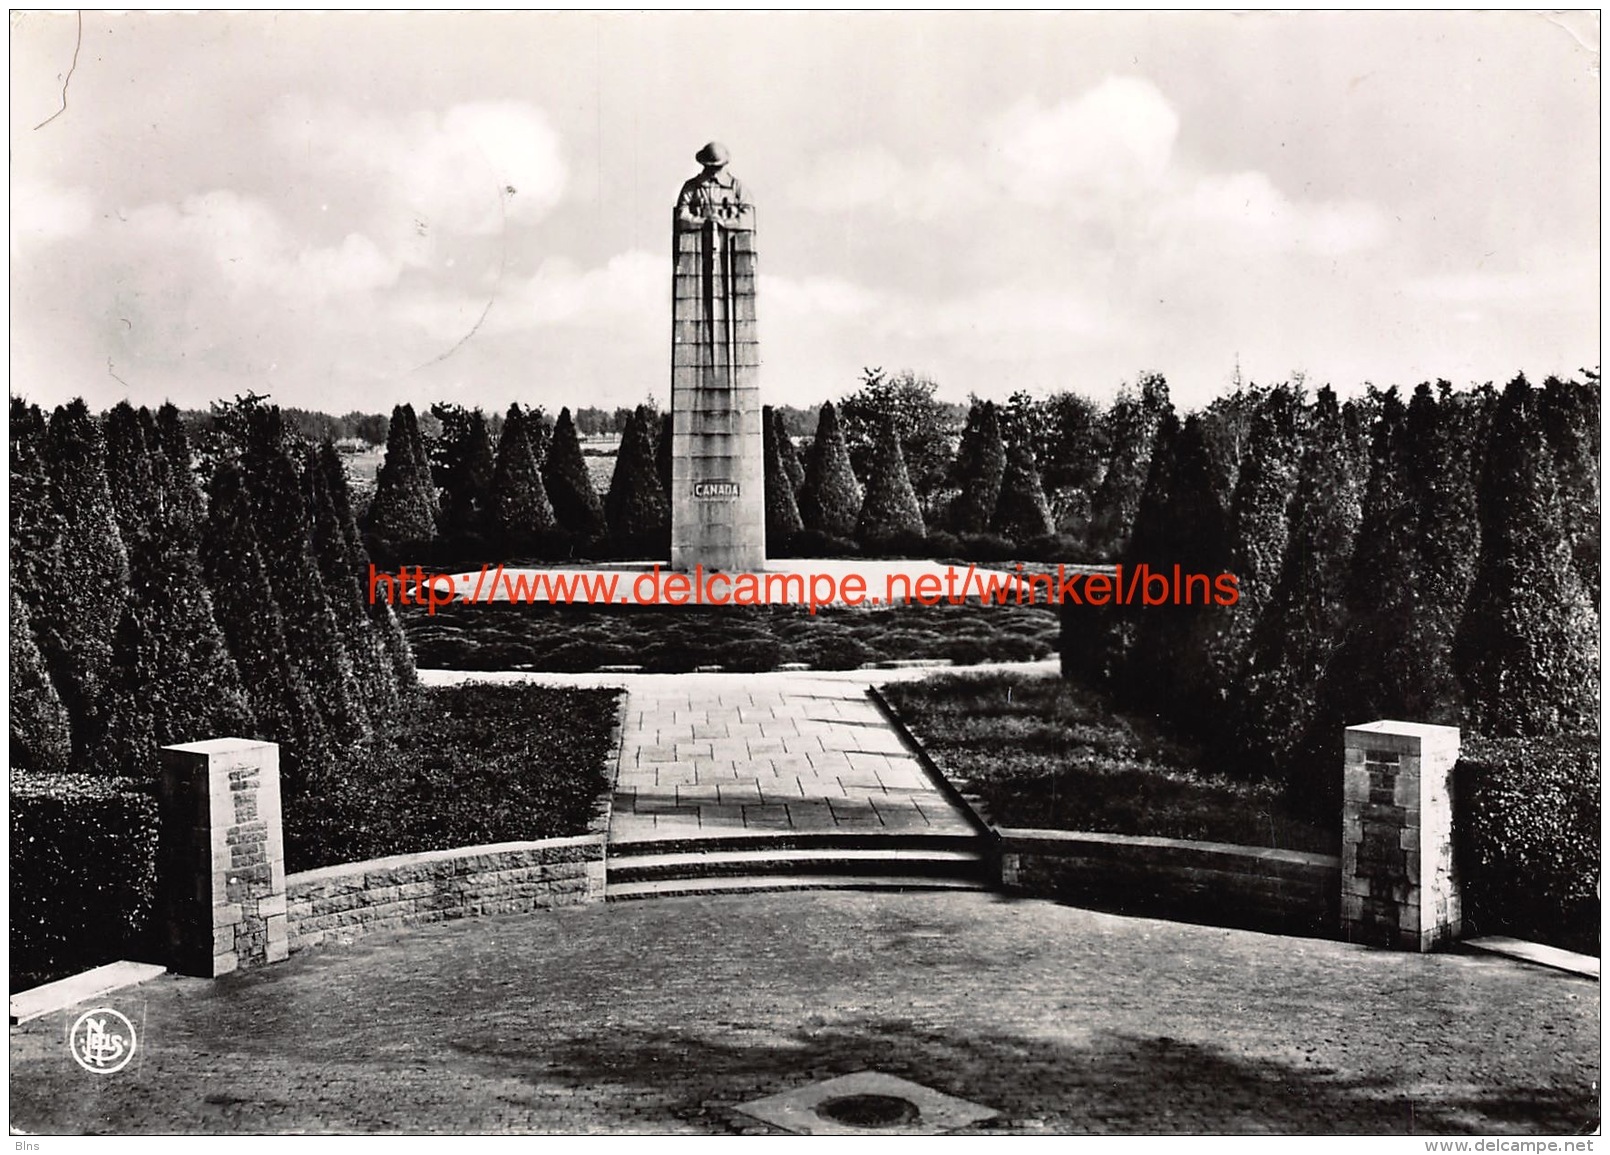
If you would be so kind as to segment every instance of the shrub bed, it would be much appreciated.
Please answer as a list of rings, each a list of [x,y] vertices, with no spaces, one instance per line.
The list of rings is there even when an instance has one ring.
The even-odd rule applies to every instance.
[[[304,796],[284,800],[284,830],[287,870],[292,872],[378,857],[483,844],[586,834],[609,780],[618,691],[566,689],[521,685],[471,684],[427,690],[417,711],[388,740],[353,756],[337,779]]]
[[[153,791],[143,783],[131,779],[83,775],[36,775],[14,770],[10,782],[10,973],[12,990],[25,989],[119,959],[148,960],[156,957],[157,805]]]
[[[1054,610],[1043,606],[994,605],[847,607],[820,610],[814,615],[799,606],[655,607],[525,605],[499,602],[439,607],[433,617],[417,607],[398,607],[420,668],[471,670],[527,669],[570,672],[593,670],[605,665],[641,664],[650,672],[687,672],[704,665],[720,665],[733,671],[762,672],[793,662],[820,669],[845,669],[886,660],[921,659],[966,665],[990,661],[1020,661],[1046,658],[1056,651],[1057,625]]]
[[[1206,769],[1199,751],[1167,734],[1145,717],[1117,712],[1105,695],[1060,678],[993,673],[943,676],[883,687],[881,691],[946,775],[965,794],[978,796],[991,822],[1001,827],[1069,830],[1187,839],[1333,854],[1339,851],[1340,823],[1324,828],[1305,820],[1288,805],[1277,783],[1238,780]]]
[[[587,834],[609,782],[618,691],[474,684],[425,690],[416,710],[394,733],[350,755],[342,769],[307,793],[282,799],[287,870],[293,872],[396,854]],[[157,888],[159,818],[154,786],[126,778],[13,773],[11,781],[11,983],[20,990],[119,959],[163,962]]]
[[[1467,935],[1506,934],[1597,956],[1600,943],[1600,747],[1597,734],[1554,738],[1496,739],[1466,738],[1456,772],[1455,840],[1460,853]]]

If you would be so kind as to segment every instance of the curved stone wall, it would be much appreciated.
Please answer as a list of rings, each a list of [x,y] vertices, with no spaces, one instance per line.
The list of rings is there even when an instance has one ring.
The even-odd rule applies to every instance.
[[[603,899],[605,834],[595,833],[574,837],[486,845],[387,857],[302,872],[285,877],[290,952],[294,952],[330,939],[377,929],[390,929],[469,916],[518,913]]]
[[[1121,913],[1323,937],[1339,935],[1340,856],[1153,837],[1047,830],[997,829],[1002,884],[1007,890]]]

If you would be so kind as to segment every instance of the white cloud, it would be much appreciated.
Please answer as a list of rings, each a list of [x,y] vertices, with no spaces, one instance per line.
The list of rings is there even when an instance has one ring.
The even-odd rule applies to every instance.
[[[879,294],[865,287],[839,278],[823,277],[792,278],[762,274],[759,278],[758,292],[765,311],[765,319],[787,323],[827,317],[847,318],[871,315],[886,305],[885,299]]]
[[[529,278],[491,287],[482,295],[428,288],[415,289],[399,299],[391,310],[393,318],[437,341],[460,337],[480,321],[480,331],[489,335],[530,332],[555,327],[580,327],[630,323],[669,325],[669,271],[665,261],[638,249],[614,256],[601,266],[584,270],[566,258],[549,259]]]
[[[526,326],[600,323],[619,318],[660,314],[669,307],[670,275],[666,260],[638,249],[611,257],[604,266],[580,271],[572,262],[557,259],[545,263],[534,276],[511,292],[510,312],[526,319]]]
[[[1140,77],[1109,77],[1091,89],[1048,106],[1031,99],[1022,100],[981,127],[982,147],[911,166],[876,146],[820,156],[791,191],[798,205],[831,215],[867,212],[900,220],[982,227],[998,242],[1031,237],[1020,249],[1044,260],[1054,246],[1082,253],[1084,259],[1161,249],[1177,257],[1210,262],[1228,250],[1254,256],[1293,253],[1335,258],[1381,246],[1389,230],[1383,215],[1367,202],[1307,202],[1289,197],[1264,172],[1194,172],[1174,155],[1181,117],[1158,88]],[[973,233],[961,245],[976,246],[986,234]]]
[[[1451,305],[1522,305],[1554,300],[1562,294],[1558,279],[1541,277],[1533,273],[1512,271],[1502,272],[1474,271],[1414,278],[1405,284],[1404,293],[1417,299]]]
[[[871,209],[900,218],[928,221],[960,211],[975,209],[988,194],[962,164],[951,158],[940,158],[925,166],[909,167],[881,148],[848,149],[817,157],[811,168],[799,178],[789,192],[792,203],[815,212],[840,213]]]
[[[1113,323],[1104,305],[1080,293],[1023,286],[985,287],[965,294],[934,299],[876,289],[835,278],[760,277],[761,324],[793,327],[853,325],[868,333],[896,338],[940,341],[1020,338],[1029,334],[1089,335]]]
[[[341,293],[357,293],[385,288],[396,283],[401,271],[400,262],[384,254],[372,240],[362,234],[349,233],[338,247],[308,248],[298,254],[294,290],[310,292],[319,297]]]
[[[1033,100],[1023,100],[981,127],[978,147],[918,165],[906,164],[879,147],[853,149],[820,156],[792,190],[792,199],[801,206],[828,213],[870,208],[901,218],[924,220],[994,211],[1004,202],[1079,212],[1082,201],[1132,198],[1157,188],[1169,171],[1180,119],[1161,92],[1144,79],[1110,77],[1092,89],[1048,108]]]
[[[991,126],[992,153],[1000,162],[997,176],[1013,196],[1030,204],[1049,205],[1073,191],[1131,194],[1155,187],[1169,170],[1180,117],[1159,90],[1143,78],[1109,77],[1089,92],[1046,109],[1031,99],[1013,106]]]
[[[989,287],[968,296],[947,300],[931,308],[910,310],[904,326],[911,335],[983,336],[998,339],[1019,338],[1029,334],[1089,336],[1111,327],[1109,311],[1100,304],[1076,292],[1052,289],[1040,290],[1017,286]]]
[[[11,191],[12,252],[16,253],[82,234],[91,227],[95,209],[94,198],[88,190],[80,188],[65,188],[46,181],[19,179],[14,181]]]
[[[485,236],[500,233],[510,224],[532,224],[546,217],[563,196],[568,174],[561,140],[545,113],[533,106],[514,101],[463,103],[439,113],[387,114],[295,99],[282,102],[269,114],[269,139],[290,165],[312,162],[323,193],[367,222],[376,222],[382,245],[414,265],[427,265],[435,258],[435,236]]]
[[[1210,231],[1206,242],[1249,248],[1260,252],[1287,251],[1334,257],[1378,247],[1388,231],[1383,217],[1373,206],[1356,202],[1295,202],[1282,193],[1265,174],[1256,171],[1230,174],[1209,174],[1195,178],[1183,195],[1165,207],[1162,215],[1188,234]]]
[[[236,295],[261,292],[301,303],[323,301],[333,296],[368,292],[395,284],[401,271],[401,262],[385,256],[370,238],[356,233],[348,234],[338,246],[322,247],[301,242],[268,204],[224,188],[187,198],[179,205],[155,204],[140,207],[127,214],[124,222],[133,235],[128,240],[147,254],[157,254],[172,267],[188,255],[210,265]]]

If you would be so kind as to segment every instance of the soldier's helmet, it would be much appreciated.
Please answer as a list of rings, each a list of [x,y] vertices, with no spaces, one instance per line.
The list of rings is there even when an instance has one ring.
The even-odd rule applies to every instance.
[[[730,156],[725,146],[718,142],[712,141],[699,150],[695,157],[696,162],[707,167],[723,167],[729,162]]]

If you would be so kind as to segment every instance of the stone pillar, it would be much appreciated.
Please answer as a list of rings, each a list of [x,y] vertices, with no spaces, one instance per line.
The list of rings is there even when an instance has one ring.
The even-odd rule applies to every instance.
[[[755,235],[751,208],[740,226],[709,223],[699,228],[674,227],[675,252],[671,403],[673,423],[671,516],[673,569],[760,572],[765,566],[764,464],[755,307]]]
[[[162,880],[170,968],[184,974],[213,978],[242,967],[284,960],[289,952],[279,773],[279,750],[277,744],[237,738],[223,738],[161,748]]]
[[[1460,749],[1460,731],[1454,727],[1381,720],[1345,730],[1341,919],[1345,939],[1425,952],[1458,939],[1462,928],[1461,890],[1453,851],[1452,829],[1453,773]]]

